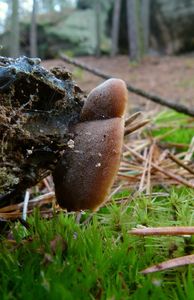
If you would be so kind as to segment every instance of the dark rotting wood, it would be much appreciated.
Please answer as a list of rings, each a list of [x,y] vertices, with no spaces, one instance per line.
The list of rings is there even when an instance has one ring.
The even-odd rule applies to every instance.
[[[84,96],[81,90],[72,79],[71,75],[65,68],[55,68],[49,71],[40,66],[40,59],[33,59],[25,57],[21,57],[16,59],[0,57],[0,139],[1,143],[0,162],[0,207],[21,201],[21,195],[25,190],[38,182],[52,171],[58,160],[68,147],[68,141],[73,138],[71,133],[69,133],[69,127],[78,122],[81,109],[83,105]]]

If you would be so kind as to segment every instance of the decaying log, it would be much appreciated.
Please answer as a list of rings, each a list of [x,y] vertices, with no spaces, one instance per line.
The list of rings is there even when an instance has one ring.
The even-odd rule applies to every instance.
[[[54,68],[50,72],[40,66],[40,60],[21,57],[16,59],[0,57],[0,139],[1,143],[0,162],[0,207],[12,203],[16,203],[19,196],[29,187],[35,184],[47,175],[53,168],[65,150],[69,145],[69,141],[73,138],[68,129],[70,125],[75,124],[79,121],[80,112],[83,105],[84,96],[81,90],[73,81],[70,74],[66,69]]]

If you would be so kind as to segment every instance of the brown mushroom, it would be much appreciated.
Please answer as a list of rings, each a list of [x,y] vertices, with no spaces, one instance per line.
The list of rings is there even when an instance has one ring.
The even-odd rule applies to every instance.
[[[101,84],[91,91],[82,110],[81,115],[81,121],[90,121],[94,120],[107,119],[117,117],[123,117],[126,107],[128,96],[128,92],[124,81],[120,79],[113,78],[108,80]]]
[[[57,165],[53,175],[55,186],[56,197],[58,202],[61,207],[65,208],[69,211],[77,211],[85,209],[90,209],[95,210],[105,202],[118,170],[122,148],[124,129],[124,114],[127,101],[127,91],[124,81],[117,79],[111,79],[91,91],[84,105],[81,115],[81,122],[70,129],[74,135],[74,142]]]

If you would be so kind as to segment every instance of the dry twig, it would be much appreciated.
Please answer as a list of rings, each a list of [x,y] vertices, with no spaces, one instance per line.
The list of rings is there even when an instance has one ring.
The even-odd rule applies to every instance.
[[[194,226],[176,226],[172,227],[164,227],[144,228],[136,228],[129,231],[129,234],[146,236],[157,235],[194,235]]]
[[[156,272],[166,270],[168,269],[177,267],[182,266],[193,264],[194,264],[194,256],[193,254],[191,255],[184,256],[177,258],[168,260],[161,263],[145,269],[140,272],[143,274],[147,274]]]

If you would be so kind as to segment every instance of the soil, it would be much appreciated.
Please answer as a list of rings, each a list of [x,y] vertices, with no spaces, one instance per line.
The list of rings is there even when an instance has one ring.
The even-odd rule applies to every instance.
[[[78,57],[76,59],[102,71],[107,74],[109,74],[113,77],[121,78],[130,84],[156,95],[187,105],[194,105],[194,56],[183,56],[147,57],[139,64],[130,62],[127,56],[117,56],[113,58],[107,57],[102,57],[98,58],[94,57]],[[102,82],[102,79],[92,74],[75,67],[58,59],[53,60],[47,60],[42,62],[43,66],[49,69],[54,66],[66,66],[72,73],[73,71],[74,78],[80,87],[87,93],[98,84]],[[130,93],[129,100],[130,98],[131,106],[136,110],[141,109],[148,110],[156,105],[134,94]],[[157,105],[159,109],[161,108]]]

